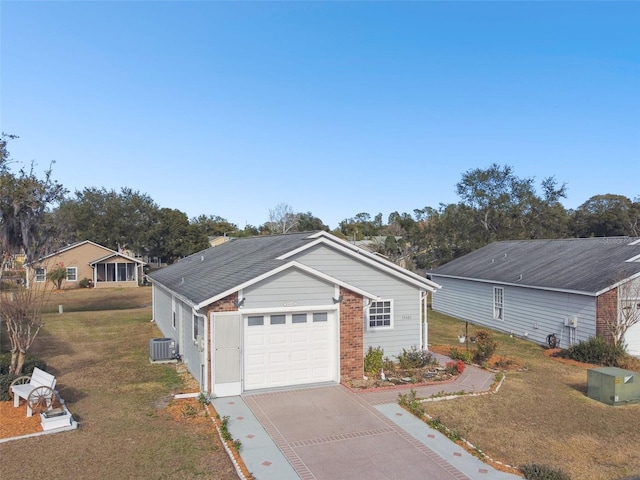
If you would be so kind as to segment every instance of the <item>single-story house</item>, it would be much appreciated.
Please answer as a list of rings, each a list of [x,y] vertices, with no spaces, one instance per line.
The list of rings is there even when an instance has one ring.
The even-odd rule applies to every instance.
[[[620,317],[625,309],[640,310],[640,239],[629,237],[601,238],[505,241],[493,243],[430,271],[427,276],[443,286],[432,298],[433,309],[480,326],[484,326],[528,339],[540,344],[546,344],[549,335],[553,335],[562,349],[596,335],[612,339],[607,323]],[[625,339],[629,353],[640,356],[640,323],[628,329]]]
[[[153,318],[164,336],[174,340],[179,354],[204,391],[217,396],[233,396],[250,390],[362,378],[365,352],[370,347],[383,347],[385,355],[392,357],[413,346],[420,348],[426,346],[427,294],[437,289],[439,285],[325,232],[307,232],[234,239],[185,258],[174,264],[150,274],[153,287]]]
[[[87,240],[63,247],[55,252],[25,266],[27,284],[47,282],[47,273],[54,268],[61,266],[65,268],[67,274],[66,279],[62,281],[61,288],[65,289],[78,288],[80,282],[84,279],[90,280],[93,287],[138,286],[143,276],[143,267],[145,263],[140,260]]]

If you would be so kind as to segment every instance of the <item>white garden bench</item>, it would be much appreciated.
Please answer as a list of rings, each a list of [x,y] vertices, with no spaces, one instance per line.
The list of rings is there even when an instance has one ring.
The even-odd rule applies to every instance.
[[[56,380],[54,376],[36,367],[33,371],[31,376],[22,376],[13,381],[8,392],[13,396],[14,402],[14,407],[18,407],[20,402],[20,398],[24,398],[27,403],[27,417],[31,417],[34,409],[41,411],[45,411],[51,408],[56,397],[55,386]]]

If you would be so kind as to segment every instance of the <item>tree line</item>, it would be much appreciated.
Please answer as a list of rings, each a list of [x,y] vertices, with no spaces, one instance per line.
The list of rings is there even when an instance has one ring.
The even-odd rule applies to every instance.
[[[374,249],[396,261],[402,258],[411,269],[427,269],[449,261],[494,241],[505,240],[629,235],[640,236],[640,197],[633,201],[624,196],[612,194],[595,195],[574,210],[565,209],[561,202],[568,188],[551,177],[544,178],[537,186],[534,178],[519,178],[512,167],[494,164],[486,168],[476,168],[463,173],[455,187],[459,202],[415,209],[411,213],[394,211],[386,218],[380,213],[373,216],[364,211],[344,220],[331,233],[352,241],[375,237]],[[240,227],[219,215],[201,215],[191,219],[179,209],[162,208],[147,194],[125,187],[118,190],[89,186],[71,193],[53,179],[50,167],[41,179],[30,169],[21,168],[14,173],[6,144],[17,137],[3,134],[1,143],[0,178],[0,250],[5,255],[23,248],[28,261],[74,242],[89,240],[115,250],[125,249],[170,263],[209,246],[210,236],[231,236],[236,237],[330,229],[321,219],[308,212],[297,212],[288,204],[282,203],[269,210],[269,218],[263,225]]]

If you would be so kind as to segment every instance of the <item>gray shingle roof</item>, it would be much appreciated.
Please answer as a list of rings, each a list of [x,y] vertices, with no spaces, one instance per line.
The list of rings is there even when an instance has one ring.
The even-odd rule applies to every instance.
[[[627,261],[640,255],[640,240],[632,237],[612,237],[606,238],[567,239],[557,240],[530,240],[497,242],[486,246],[428,272],[437,282],[437,276],[454,277],[543,288],[575,291],[595,294],[605,290],[616,282],[640,273],[640,257],[633,262]]]
[[[221,245],[204,250],[181,260],[177,263],[149,274],[150,278],[196,304],[200,303],[287,263],[287,261],[277,260],[279,256],[316,240],[308,237],[313,233],[298,233],[233,239]]]

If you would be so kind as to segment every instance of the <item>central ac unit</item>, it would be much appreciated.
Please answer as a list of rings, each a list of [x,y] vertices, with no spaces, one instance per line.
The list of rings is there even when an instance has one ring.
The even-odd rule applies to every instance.
[[[150,357],[151,361],[158,361],[171,360],[176,358],[175,341],[170,338],[155,338],[150,340]]]
[[[640,402],[640,373],[621,369],[616,367],[602,367],[588,370],[587,387],[587,394],[589,398],[611,405],[617,406]]]

